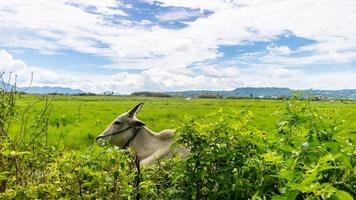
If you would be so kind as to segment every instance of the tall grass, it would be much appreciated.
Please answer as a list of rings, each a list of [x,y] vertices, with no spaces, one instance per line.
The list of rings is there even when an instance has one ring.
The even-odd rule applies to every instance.
[[[0,73],[0,80],[2,87],[0,87],[0,142],[0,153],[8,149],[14,148],[9,139],[8,134],[8,129],[10,125],[11,121],[15,114],[14,108],[15,106],[15,91],[16,85],[11,86],[4,81],[3,77],[5,73]],[[7,184],[6,177],[8,170],[9,166],[14,162],[3,156],[3,153],[1,153],[0,156],[0,192],[5,192]],[[11,75],[10,78],[11,80]]]
[[[48,142],[48,128],[51,121],[51,113],[53,106],[53,97],[44,97],[37,101],[28,103],[24,109],[17,109],[15,102],[17,95],[15,86],[7,87],[10,84],[4,84],[5,87],[1,87],[0,92],[0,129],[1,133],[0,142],[0,199],[57,199],[61,198],[70,199],[85,199],[99,197],[103,197],[111,199],[115,199],[119,196],[126,197],[133,195],[133,186],[131,186],[133,174],[130,169],[130,157],[122,151],[118,151],[111,148],[98,150],[94,149],[89,149],[84,152],[77,152],[58,148],[59,146]],[[9,128],[13,122],[18,123],[19,128],[16,133],[9,137]],[[41,109],[35,106],[37,104],[41,104]]]

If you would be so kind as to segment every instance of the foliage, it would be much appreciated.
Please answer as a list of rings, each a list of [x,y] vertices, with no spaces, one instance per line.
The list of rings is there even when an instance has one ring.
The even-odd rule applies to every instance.
[[[356,175],[355,171],[356,157],[355,146],[356,142],[355,131],[347,128],[334,112],[330,113],[320,113],[310,102],[293,100],[287,103],[286,108],[282,113],[275,132],[267,132],[261,131],[252,126],[250,122],[253,118],[253,113],[246,111],[242,111],[238,114],[222,111],[208,117],[216,120],[207,124],[208,119],[198,120],[193,119],[186,122],[180,130],[178,141],[192,150],[189,156],[174,172],[179,177],[174,184],[178,191],[180,196],[186,199],[247,199],[253,197],[258,199],[353,199],[352,196],[356,196]]]
[[[52,105],[51,99],[44,98],[44,107],[38,111],[32,109],[32,105],[28,105],[22,115],[16,115],[14,104],[15,95],[14,91],[7,91],[1,90],[1,118],[0,163],[1,170],[0,175],[1,188],[0,195],[0,199],[90,199],[100,197],[110,199],[115,199],[118,197],[127,198],[133,196],[133,187],[131,183],[133,180],[134,174],[130,167],[130,159],[127,153],[113,148],[93,149],[89,149],[85,152],[69,151],[64,149],[60,150],[55,146],[47,144],[47,133],[51,115]],[[21,128],[19,133],[13,138],[8,137],[8,126],[4,123],[11,123],[12,116],[21,119]],[[30,121],[29,118],[35,118]]]
[[[6,177],[9,172],[9,167],[12,163],[12,161],[3,156],[3,152],[11,148],[12,148],[10,141],[9,143],[8,130],[12,119],[15,115],[15,95],[16,85],[11,86],[3,81],[3,77],[4,73],[0,73],[0,79],[2,86],[0,89],[0,153],[1,151],[0,158],[0,192],[5,192],[7,183]],[[10,76],[11,79],[11,73]]]
[[[190,149],[190,154],[183,160],[176,157],[166,159],[154,166],[142,168],[142,179],[140,185],[140,192],[142,199],[273,199],[277,200],[288,199],[351,199],[356,195],[356,163],[355,130],[351,125],[339,117],[336,110],[319,110],[314,102],[295,100],[286,102],[285,110],[280,110],[275,128],[263,130],[254,123],[259,116],[250,111],[248,106],[238,110],[226,107],[204,117],[186,118],[179,126],[176,138],[176,145],[182,145]],[[45,97],[36,101],[29,101],[26,105],[16,106],[16,94],[12,91],[0,90],[0,121],[1,125],[0,154],[0,180],[1,186],[0,199],[133,199],[136,194],[135,181],[135,168],[131,156],[133,152],[108,147],[100,148],[92,144],[94,139],[88,136],[85,148],[79,151],[59,144],[69,142],[66,133],[68,127],[76,127],[86,116],[82,114],[81,105],[74,115],[52,115],[56,110],[53,97]],[[50,142],[51,131],[59,129],[64,141]],[[12,123],[16,123],[16,129],[11,129]],[[213,100],[206,101],[204,107]],[[259,105],[257,101],[253,105]]]

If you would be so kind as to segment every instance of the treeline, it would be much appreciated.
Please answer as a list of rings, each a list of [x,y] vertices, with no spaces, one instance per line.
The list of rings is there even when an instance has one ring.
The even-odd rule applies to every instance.
[[[238,96],[224,96],[217,94],[210,93],[206,93],[193,97],[196,98],[217,99],[270,99],[287,100],[291,98],[289,96],[271,97],[262,97],[250,95],[251,96],[242,96],[244,97]],[[167,93],[159,92],[151,92],[146,91],[142,92],[135,92],[130,95],[131,96],[135,96],[154,97],[176,97],[185,98],[188,96],[181,96],[171,95]]]
[[[157,92],[150,92],[144,91],[142,92],[135,92],[130,95],[133,96],[138,96],[153,97],[173,97],[170,95],[165,93]]]

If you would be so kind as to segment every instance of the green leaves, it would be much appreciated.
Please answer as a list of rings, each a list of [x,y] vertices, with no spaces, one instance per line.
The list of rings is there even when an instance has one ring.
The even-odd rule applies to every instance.
[[[193,123],[186,122],[179,132],[178,142],[190,144],[191,152],[185,162],[173,170],[179,168],[180,178],[174,185],[180,191],[185,191],[179,195],[186,198],[201,199],[201,198],[216,199],[224,199],[235,198],[242,199],[249,198],[256,193],[256,189],[261,186],[260,193],[265,194],[264,187],[265,180],[272,180],[277,178],[270,176],[264,177],[264,173],[265,167],[262,163],[263,158],[261,156],[265,150],[256,144],[265,144],[264,138],[266,133],[259,131],[252,127],[250,123],[252,113],[247,111],[239,113],[227,113],[221,110],[215,114],[211,114],[206,117],[209,119],[202,119]],[[266,183],[267,190],[269,183]],[[209,120],[210,118],[218,120]]]
[[[341,190],[337,190],[330,198],[330,200],[354,200],[354,198],[347,192]]]
[[[296,199],[304,198],[309,199],[320,198],[324,199],[333,198],[348,198],[347,194],[355,194],[356,179],[355,174],[355,141],[351,139],[344,140],[347,136],[347,129],[344,129],[334,112],[332,117],[318,111],[310,102],[296,101],[291,101],[287,105],[277,125],[276,132],[267,132],[258,130],[250,124],[253,114],[247,111],[243,111],[239,113],[226,113],[221,110],[214,114],[209,114],[206,119],[187,121],[179,131],[178,142],[190,147],[191,153],[183,164],[179,168],[180,179],[175,179],[175,187],[181,188],[177,191],[185,191],[182,195],[188,198],[196,198],[229,199],[234,198],[245,199],[249,198]]]

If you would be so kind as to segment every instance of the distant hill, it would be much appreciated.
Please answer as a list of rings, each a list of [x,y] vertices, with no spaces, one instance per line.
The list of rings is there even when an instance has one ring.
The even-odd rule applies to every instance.
[[[68,94],[78,94],[83,93],[85,92],[79,89],[74,89],[67,87],[55,87],[45,86],[43,87],[38,87],[20,88],[16,89],[21,92],[24,92],[34,94],[46,94],[51,93]]]
[[[168,94],[174,96],[178,96],[195,97],[205,95],[214,95],[224,97],[258,97],[258,96],[263,97],[279,97],[284,96],[288,97],[292,96],[293,91],[291,89],[287,88],[277,88],[273,87],[269,88],[259,88],[247,87],[245,88],[237,88],[231,91],[219,91],[205,90],[193,91],[171,92],[165,92]]]
[[[292,96],[293,92],[294,91],[288,88],[277,88],[273,87],[269,88],[254,88],[248,87],[246,88],[237,88],[234,90],[228,93],[229,96],[248,97],[252,96],[255,97],[284,97],[282,96],[288,97]]]
[[[320,98],[331,99],[356,99],[356,89],[332,90],[293,90],[289,88],[265,87],[245,87],[241,88],[237,88],[231,91],[223,90],[219,91],[209,90],[185,91],[175,92],[165,92],[161,93],[157,92],[136,92],[131,94],[134,96],[151,96],[168,97],[172,96],[193,97],[207,97],[205,98],[214,97],[226,97],[249,98],[251,97],[256,98],[276,98],[291,97],[294,92],[298,92],[302,98],[304,98],[312,96]],[[87,93],[79,89],[74,89],[67,87],[55,87],[46,86],[42,87],[17,87],[16,90],[22,92],[33,94],[47,94],[51,93],[66,94],[79,94],[96,95],[91,93]],[[104,95],[118,95],[118,93],[109,92],[105,92]],[[5,88],[9,89],[13,86],[5,83]],[[0,88],[4,88],[4,84],[0,84]]]
[[[78,94],[85,93],[85,92],[79,89],[74,89],[67,87],[53,87],[47,86],[39,87],[36,86],[32,87],[17,87],[15,91],[22,92],[33,94],[47,94],[51,93],[66,94]],[[7,90],[14,86],[7,84],[5,84],[5,87]],[[4,84],[0,84],[0,88],[4,88]]]
[[[205,90],[193,91],[171,92],[166,92],[166,94],[173,96],[196,97],[200,96],[204,96],[211,95],[209,96],[231,97],[249,97],[270,98],[291,97],[293,94],[293,92],[300,92],[301,97],[305,97],[314,96],[319,98],[340,99],[356,99],[356,89],[336,90],[293,90],[289,88],[265,87],[246,87],[242,88],[237,88],[233,90],[229,91],[221,91]]]

